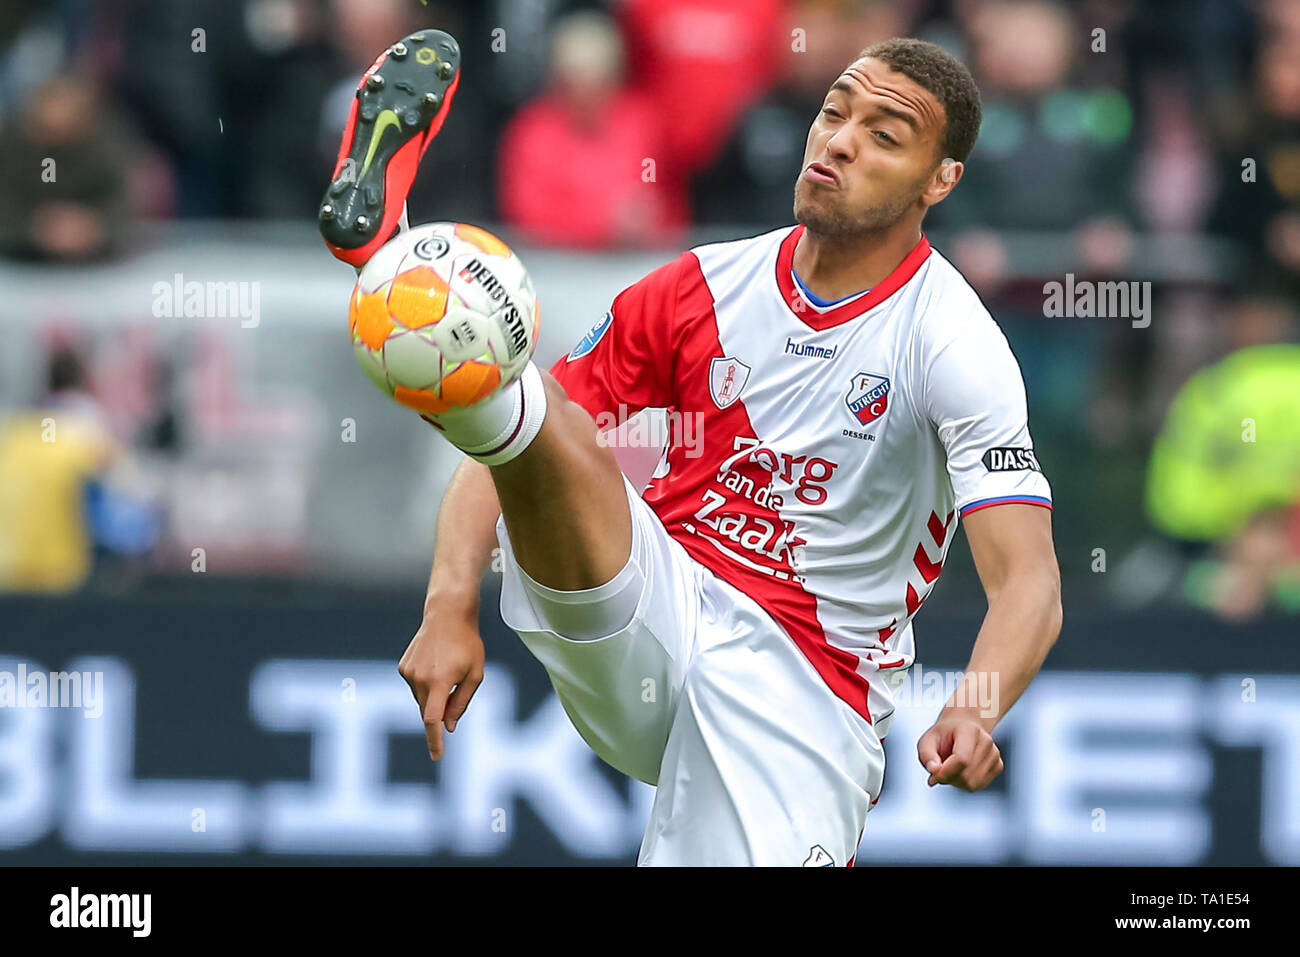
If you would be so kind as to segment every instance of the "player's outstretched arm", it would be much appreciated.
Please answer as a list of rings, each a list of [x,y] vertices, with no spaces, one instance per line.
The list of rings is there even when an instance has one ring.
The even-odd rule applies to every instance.
[[[929,784],[951,784],[971,792],[985,787],[1002,771],[1003,761],[990,733],[1033,679],[1058,635],[1062,621],[1059,570],[1053,548],[1049,509],[1027,504],[1005,504],[974,511],[964,521],[974,561],[988,599],[988,609],[970,658],[965,678],[936,721],[918,742],[918,758],[930,773]]]
[[[399,663],[399,671],[410,686],[422,712],[430,758],[438,761],[443,755],[442,727],[452,732],[483,678],[485,651],[478,627],[479,588],[497,542],[495,528],[501,510],[488,467],[467,458],[453,475],[444,496],[438,519],[435,556],[421,624]]]

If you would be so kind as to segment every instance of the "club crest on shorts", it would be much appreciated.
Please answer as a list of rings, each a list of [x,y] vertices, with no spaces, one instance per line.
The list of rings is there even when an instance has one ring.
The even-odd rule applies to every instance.
[[[888,397],[891,386],[888,377],[862,372],[853,375],[850,387],[845,397],[848,408],[860,425],[865,425],[874,421],[884,414],[888,406]]]
[[[811,847],[808,856],[802,864],[803,867],[834,867],[833,857],[819,844]]]
[[[732,356],[714,357],[710,366],[709,384],[711,397],[719,409],[725,409],[737,400],[746,383],[751,372],[751,367]]]

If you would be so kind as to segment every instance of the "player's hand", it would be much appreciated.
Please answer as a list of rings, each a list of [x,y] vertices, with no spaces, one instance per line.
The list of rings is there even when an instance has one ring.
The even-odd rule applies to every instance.
[[[982,789],[994,780],[1004,767],[999,750],[990,733],[977,718],[968,715],[956,714],[941,717],[918,741],[918,755],[920,762],[930,773],[927,785],[948,784],[970,792]]]
[[[476,603],[467,608],[431,600],[427,605],[423,621],[399,662],[398,670],[410,687],[421,710],[430,758],[438,761],[443,755],[443,728],[452,733],[483,678],[485,657],[484,645],[478,631]]]

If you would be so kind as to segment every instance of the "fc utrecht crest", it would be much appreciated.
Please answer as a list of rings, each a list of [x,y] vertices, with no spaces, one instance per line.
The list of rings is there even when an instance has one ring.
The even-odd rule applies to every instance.
[[[883,376],[860,372],[852,378],[850,388],[845,397],[845,401],[850,411],[861,425],[869,424],[884,414],[887,408],[890,389],[890,380]]]
[[[712,398],[719,409],[725,409],[737,400],[751,372],[751,367],[732,356],[714,358],[711,363],[709,385]]]

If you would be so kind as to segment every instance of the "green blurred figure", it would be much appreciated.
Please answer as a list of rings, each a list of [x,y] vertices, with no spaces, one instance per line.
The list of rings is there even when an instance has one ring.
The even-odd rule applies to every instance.
[[[1272,603],[1300,612],[1300,344],[1268,344],[1240,349],[1194,375],[1177,394],[1153,449],[1147,477],[1146,509],[1153,522],[1168,535],[1189,542],[1218,543],[1216,559],[1195,564],[1187,581],[1189,598],[1228,619],[1247,619]]]

